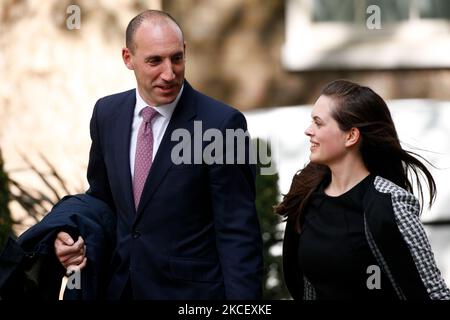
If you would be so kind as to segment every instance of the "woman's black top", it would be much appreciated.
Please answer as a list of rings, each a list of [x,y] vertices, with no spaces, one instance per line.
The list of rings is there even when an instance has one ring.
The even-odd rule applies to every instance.
[[[335,197],[326,195],[324,190],[330,181],[324,181],[313,194],[306,211],[299,240],[298,253],[298,260],[299,266],[304,276],[314,289],[317,299],[396,299],[395,293],[388,279],[383,273],[372,253],[365,236],[364,227],[363,197],[368,187],[374,181],[374,175],[369,175],[350,190],[339,196]]]

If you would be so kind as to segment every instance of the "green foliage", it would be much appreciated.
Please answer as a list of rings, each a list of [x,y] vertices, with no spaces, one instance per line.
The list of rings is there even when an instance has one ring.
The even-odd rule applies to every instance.
[[[12,229],[12,219],[9,210],[8,205],[9,199],[8,184],[8,177],[6,173],[3,169],[3,160],[2,155],[0,149],[0,253]]]
[[[271,248],[275,246],[281,246],[283,233],[278,228],[281,219],[273,211],[272,207],[278,203],[278,174],[268,175],[261,175],[260,167],[267,167],[262,165],[258,156],[257,174],[256,181],[256,206],[262,231],[264,256],[264,275],[263,298],[272,300],[279,299],[287,299],[289,295],[285,286],[282,274],[282,256],[271,254]],[[258,139],[253,141],[254,145],[260,147],[266,145],[265,141]],[[270,148],[262,147],[262,150],[268,150],[270,154]],[[258,151],[260,149],[254,148]]]
[[[21,154],[24,161],[28,166],[25,170],[31,174],[35,174],[39,179],[42,184],[38,187],[34,187],[26,183],[21,183],[12,178],[10,173],[9,175],[3,171],[3,163],[0,154],[0,250],[3,243],[7,240],[8,234],[11,234],[12,226],[15,225],[29,226],[30,221],[36,223],[65,195],[68,194],[81,193],[83,188],[69,188],[68,184],[57,171],[54,165],[43,155],[39,153],[39,157],[46,166],[44,170],[38,168],[26,155]],[[17,220],[13,220],[7,206],[8,200],[13,201],[21,208],[24,214],[21,214],[22,218]]]
[[[38,168],[25,154],[21,154],[21,157],[28,166],[27,170],[34,174],[39,178],[41,185],[39,188],[33,187],[27,184],[21,183],[9,177],[10,191],[10,197],[11,201],[16,201],[26,214],[26,217],[13,223],[22,224],[24,220],[31,217],[36,224],[64,195],[76,193],[81,193],[82,188],[77,188],[75,191],[69,187],[67,183],[61,175],[57,171],[54,165],[42,154],[37,153],[41,160],[46,166],[45,170]]]

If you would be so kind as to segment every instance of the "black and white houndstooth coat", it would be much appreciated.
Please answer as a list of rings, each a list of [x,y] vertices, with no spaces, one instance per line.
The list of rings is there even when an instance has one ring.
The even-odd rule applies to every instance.
[[[368,244],[381,269],[387,276],[400,300],[418,299],[423,300],[450,300],[450,291],[445,283],[437,266],[428,240],[420,220],[420,206],[416,197],[387,179],[377,176],[363,198],[365,233]],[[285,281],[289,291],[295,300],[306,300],[315,299],[315,291],[311,284],[306,280],[297,266],[297,251],[299,236],[294,229],[292,222],[288,221],[286,227],[283,248],[283,268]]]

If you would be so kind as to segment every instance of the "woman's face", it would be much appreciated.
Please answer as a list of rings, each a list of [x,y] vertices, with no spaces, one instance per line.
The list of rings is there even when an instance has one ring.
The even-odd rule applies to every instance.
[[[347,152],[346,143],[348,134],[340,129],[336,120],[332,117],[331,112],[335,108],[333,99],[323,95],[316,101],[311,114],[312,122],[309,127],[305,130],[305,134],[310,138],[311,147],[310,145],[310,161],[314,163],[321,164],[329,166],[333,164],[337,163],[343,159]]]

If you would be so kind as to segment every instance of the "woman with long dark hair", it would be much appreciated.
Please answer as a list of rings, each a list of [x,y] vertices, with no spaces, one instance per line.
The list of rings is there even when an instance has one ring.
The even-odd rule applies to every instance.
[[[305,132],[310,140],[310,162],[294,176],[290,190],[274,210],[287,219],[283,249],[283,267],[286,284],[294,299],[450,299],[450,293],[436,265],[432,251],[420,220],[420,203],[412,193],[412,180],[417,184],[420,198],[423,202],[423,190],[420,176],[424,177],[428,187],[431,206],[436,194],[436,186],[432,175],[417,155],[402,148],[389,110],[383,99],[371,89],[345,80],[336,80],[324,88],[312,111],[312,122]]]

